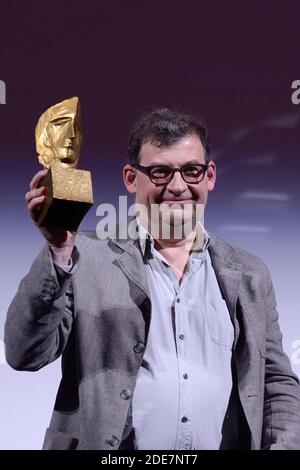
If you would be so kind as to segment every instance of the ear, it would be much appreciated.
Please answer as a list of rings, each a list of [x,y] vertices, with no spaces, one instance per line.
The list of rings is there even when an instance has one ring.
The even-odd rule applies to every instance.
[[[126,188],[129,193],[134,194],[136,193],[136,172],[133,167],[129,164],[126,164],[123,169],[123,180]]]
[[[207,187],[208,191],[212,191],[214,188],[216,180],[216,165],[214,161],[210,161],[209,164],[209,166],[207,172]]]

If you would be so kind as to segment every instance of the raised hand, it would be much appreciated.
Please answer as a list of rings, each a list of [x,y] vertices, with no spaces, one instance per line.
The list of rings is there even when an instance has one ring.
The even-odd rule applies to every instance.
[[[25,194],[25,199],[30,217],[31,217],[41,233],[48,243],[53,255],[53,259],[56,264],[62,266],[67,264],[71,256],[75,242],[76,232],[60,229],[41,227],[37,224],[42,207],[46,197],[46,189],[44,186],[40,186],[41,182],[46,175],[48,170],[46,169],[36,173],[30,183],[30,190]]]

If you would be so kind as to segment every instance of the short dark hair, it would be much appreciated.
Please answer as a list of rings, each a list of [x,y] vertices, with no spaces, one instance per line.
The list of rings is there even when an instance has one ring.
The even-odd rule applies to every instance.
[[[158,147],[167,147],[175,143],[185,136],[194,134],[198,136],[205,150],[205,161],[209,162],[210,146],[210,141],[206,127],[199,118],[181,111],[167,108],[155,108],[149,112],[142,114],[133,125],[129,137],[127,146],[128,162],[133,165],[139,162],[139,156],[142,145],[148,142]]]

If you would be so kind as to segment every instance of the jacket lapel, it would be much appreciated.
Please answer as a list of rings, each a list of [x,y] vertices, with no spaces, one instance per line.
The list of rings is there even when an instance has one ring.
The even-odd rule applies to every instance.
[[[245,332],[241,336],[241,340],[238,345],[241,329],[245,327],[240,322],[244,322],[243,315],[239,305],[239,287],[243,268],[241,264],[233,262],[234,256],[234,249],[221,240],[212,235],[211,237],[210,252],[214,269],[223,295],[228,307],[234,327],[235,335],[233,353],[237,376],[237,382],[240,400],[251,432],[251,448],[260,449],[260,444],[259,439],[260,431],[257,427],[257,416],[253,410],[255,403],[250,401],[256,396],[252,390],[252,382],[249,373],[249,363],[246,358],[249,358],[249,345],[244,336]]]
[[[113,250],[118,252],[114,263],[118,265],[123,272],[132,282],[136,287],[140,290],[150,299],[150,294],[147,281],[146,272],[144,264],[144,260],[141,252],[138,238],[134,240],[128,237],[124,238],[119,235],[127,233],[128,227],[130,222],[132,224],[131,228],[134,232],[136,225],[136,218],[129,218],[127,222],[124,222],[117,226],[116,238],[110,240],[110,245],[118,248]]]
[[[212,263],[220,288],[222,294],[225,300],[234,326],[235,334],[234,347],[236,346],[239,334],[239,325],[236,316],[236,309],[238,293],[242,271],[242,265],[235,263],[231,260],[234,250],[228,245],[213,235],[210,234],[211,241],[209,247]]]

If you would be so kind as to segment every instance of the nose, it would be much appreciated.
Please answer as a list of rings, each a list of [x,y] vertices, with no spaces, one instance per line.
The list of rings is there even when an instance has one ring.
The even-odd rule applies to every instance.
[[[173,177],[169,183],[168,182],[167,188],[170,192],[176,194],[176,195],[180,195],[182,193],[186,190],[187,186],[186,182],[184,181],[179,171],[176,171],[173,176]]]
[[[74,122],[72,120],[68,123],[67,136],[69,138],[74,138],[75,136],[75,129]]]

